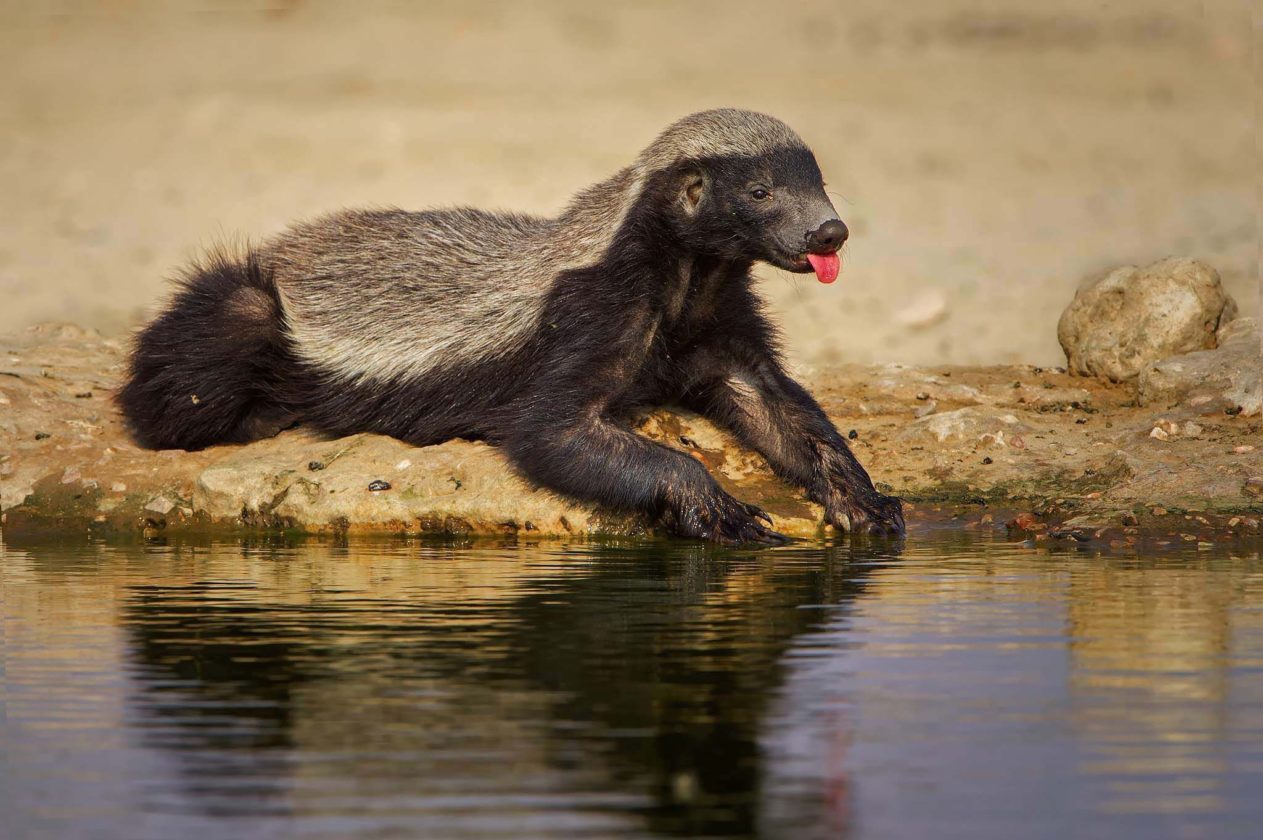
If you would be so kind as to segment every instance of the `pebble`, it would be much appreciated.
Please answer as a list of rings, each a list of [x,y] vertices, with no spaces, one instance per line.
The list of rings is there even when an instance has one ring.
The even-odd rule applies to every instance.
[[[1122,524],[1126,526],[1134,526],[1138,525],[1138,518],[1132,513],[1128,512],[1123,514],[1121,517]]]
[[[1234,448],[1234,453],[1239,454],[1245,454],[1254,451],[1255,447],[1251,445],[1241,445]]]
[[[990,465],[994,463],[992,458],[989,456],[983,458],[981,463],[985,465]]]
[[[126,492],[127,488],[126,484],[122,482],[115,482],[111,484],[111,491],[119,493]]]
[[[150,500],[145,506],[144,510],[152,511],[162,515],[165,515],[175,508],[175,503],[164,496],[158,496]]]
[[[386,491],[391,489],[391,484],[385,480],[379,479],[375,479],[368,484],[368,491],[375,492]]]
[[[859,432],[855,429],[851,429],[848,433],[848,439],[855,440],[859,437]]]
[[[1033,513],[1023,512],[1016,515],[1013,519],[1006,523],[1007,527],[1028,530],[1038,522]]]
[[[1203,432],[1203,427],[1198,424],[1188,420],[1184,425],[1182,429],[1182,435],[1189,437],[1195,437],[1199,435]]]
[[[1178,424],[1173,421],[1163,419],[1156,422],[1150,434],[1150,437],[1164,441],[1180,433],[1180,428]],[[1191,424],[1200,432],[1202,430],[1195,424]]]
[[[1151,515],[1158,517],[1166,516],[1168,514],[1168,510],[1162,507],[1158,506],[1150,510]]]
[[[74,467],[66,467],[61,478],[61,484],[67,484],[79,481],[81,477],[81,473],[79,469]]]
[[[317,460],[313,460],[308,463],[307,467],[309,471],[319,471],[325,469],[326,465],[322,462]]]
[[[1254,476],[1247,479],[1244,485],[1243,489],[1246,494],[1251,496],[1258,497],[1263,496],[1263,477]]]

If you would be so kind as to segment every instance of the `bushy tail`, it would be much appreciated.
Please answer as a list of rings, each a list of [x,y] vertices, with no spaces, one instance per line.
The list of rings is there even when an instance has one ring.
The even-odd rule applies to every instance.
[[[165,311],[141,331],[134,344],[127,381],[116,397],[136,442],[147,448],[195,450],[219,443],[244,442],[273,434],[286,423],[287,412],[276,402],[272,388],[281,362],[282,312],[275,284],[251,252],[237,258],[219,250],[190,268],[181,279],[181,287]]]

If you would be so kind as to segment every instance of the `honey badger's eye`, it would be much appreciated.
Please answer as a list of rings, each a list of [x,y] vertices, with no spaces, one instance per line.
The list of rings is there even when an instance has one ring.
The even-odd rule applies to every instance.
[[[761,187],[751,190],[751,197],[758,201],[762,201],[771,197],[771,193],[767,190]]]

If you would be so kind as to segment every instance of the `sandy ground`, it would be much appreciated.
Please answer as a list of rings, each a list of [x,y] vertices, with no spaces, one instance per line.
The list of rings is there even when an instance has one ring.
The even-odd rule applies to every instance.
[[[217,238],[267,235],[294,219],[349,205],[475,204],[551,213],[574,191],[626,164],[668,121],[703,107],[739,104],[786,118],[814,146],[840,210],[855,231],[842,282],[830,287],[762,268],[794,358],[804,366],[893,360],[917,363],[1060,362],[1055,320],[1083,276],[1123,262],[1146,262],[1175,252],[1216,265],[1246,314],[1259,312],[1259,248],[1251,22],[1248,4],[1146,0],[982,3],[977,1],[596,4],[582,2],[373,4],[3,3],[0,10],[0,333],[51,317],[118,333],[155,305],[172,267]]]
[[[417,448],[384,436],[365,434],[328,440],[300,427],[244,446],[216,446],[195,452],[138,450],[110,399],[124,368],[123,343],[77,327],[45,325],[0,338],[0,531],[6,540],[24,533],[121,535],[204,530],[222,534],[251,529],[348,532],[519,534],[524,537],[643,533],[643,523],[533,489],[515,475],[501,454],[487,444],[459,441]],[[1200,402],[1196,389],[1165,403],[1139,405],[1134,384],[1115,385],[1032,366],[963,366],[839,365],[820,375],[812,388],[880,489],[904,497],[913,534],[933,524],[935,504],[958,506],[983,525],[981,504],[989,504],[987,527],[1001,531],[1010,513],[1022,509],[1040,514],[1042,524],[1080,528],[1107,541],[1140,534],[1119,531],[1145,520],[1143,533],[1181,541],[1199,527],[1222,538],[1259,537],[1263,498],[1263,422],[1255,409],[1224,412],[1221,401]],[[820,532],[823,512],[773,475],[763,460],[699,417],[656,410],[637,427],[641,434],[700,460],[730,494],[767,510],[782,533],[814,538]]]

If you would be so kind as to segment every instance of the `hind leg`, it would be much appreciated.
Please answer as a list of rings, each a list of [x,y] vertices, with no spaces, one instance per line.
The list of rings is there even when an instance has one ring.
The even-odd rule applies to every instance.
[[[116,397],[136,441],[147,448],[193,450],[220,443],[242,443],[269,434],[293,421],[272,397],[284,359],[280,352],[279,305],[271,280],[250,257],[236,262],[222,255],[216,255],[190,270],[170,306],[140,333],[134,345],[128,379]]]
[[[278,406],[262,404],[252,408],[249,413],[240,423],[240,443],[271,438],[299,425],[299,415]]]

